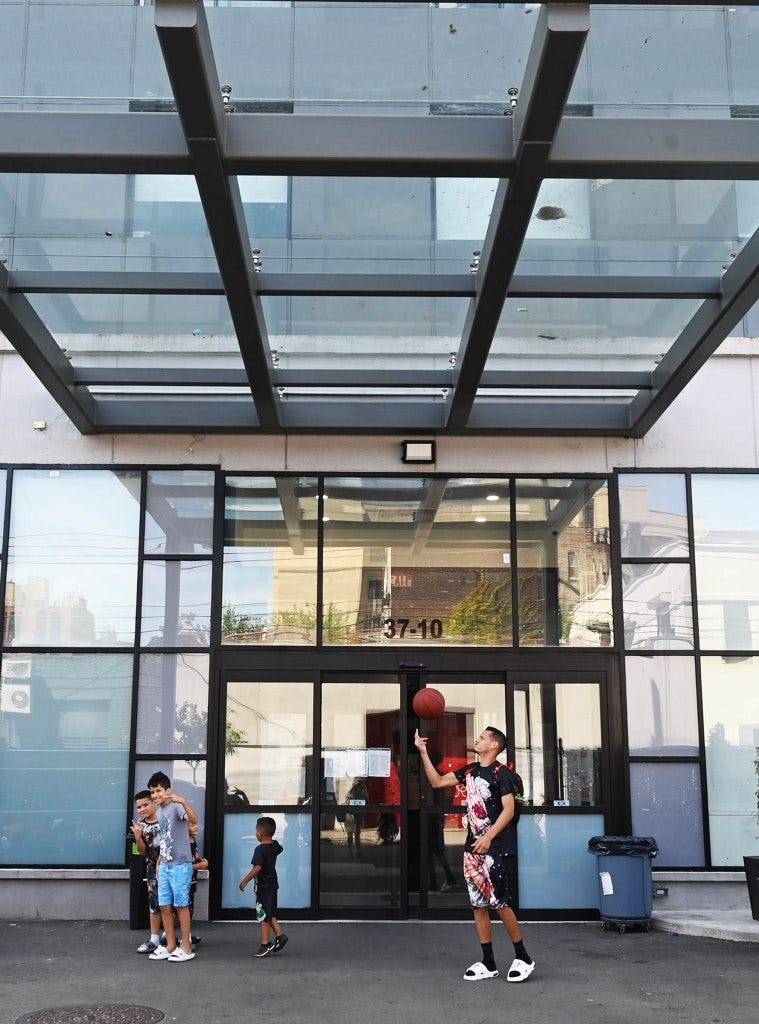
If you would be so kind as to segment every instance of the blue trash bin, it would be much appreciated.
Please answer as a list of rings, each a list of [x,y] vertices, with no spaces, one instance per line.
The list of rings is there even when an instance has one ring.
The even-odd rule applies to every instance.
[[[641,924],[649,930],[652,910],[652,860],[658,852],[658,845],[653,837],[618,836],[595,836],[589,840],[588,851],[596,856],[599,896],[599,910],[604,927],[614,924],[623,932],[629,924]]]

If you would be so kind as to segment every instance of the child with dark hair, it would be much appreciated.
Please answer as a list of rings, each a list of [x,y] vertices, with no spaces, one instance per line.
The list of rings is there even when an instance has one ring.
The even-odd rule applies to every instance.
[[[276,821],[270,817],[262,817],[257,820],[255,833],[259,843],[254,851],[251,870],[240,882],[239,887],[242,892],[251,880],[255,879],[257,913],[261,926],[261,943],[258,950],[254,955],[259,958],[281,951],[289,939],[281,929],[277,916],[277,904],[278,882],[275,861],[284,848],[273,837],[276,830]],[[271,940],[271,928],[274,933],[274,941]]]
[[[150,936],[137,949],[138,953],[149,954],[155,951],[159,944],[159,934],[161,930],[161,917],[157,889],[157,863],[160,849],[158,840],[159,826],[156,807],[148,790],[141,790],[134,795],[137,818],[132,821],[132,827],[135,843],[140,853],[145,859],[145,879],[147,887],[150,924]]]

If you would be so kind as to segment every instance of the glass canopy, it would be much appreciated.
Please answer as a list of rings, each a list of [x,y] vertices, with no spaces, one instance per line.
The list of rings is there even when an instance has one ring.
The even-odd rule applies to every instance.
[[[749,42],[759,34],[759,11],[749,5],[356,3],[105,0],[60,5],[19,0],[0,7],[0,329],[82,432],[166,430],[444,434],[587,434],[642,437],[759,298],[759,72]]]

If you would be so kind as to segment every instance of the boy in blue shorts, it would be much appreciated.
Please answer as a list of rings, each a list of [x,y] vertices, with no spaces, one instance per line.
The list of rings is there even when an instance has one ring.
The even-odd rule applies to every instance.
[[[157,817],[159,825],[160,857],[158,867],[158,900],[167,941],[166,947],[160,946],[148,955],[150,960],[168,960],[172,962],[184,962],[195,958],[191,943],[191,922],[189,906],[193,867],[189,829],[198,823],[197,814],[187,801],[172,790],[169,778],[163,772],[157,772],[147,781],[151,796],[157,807]],[[173,912],[176,910],[180,925],[181,945],[177,946]]]

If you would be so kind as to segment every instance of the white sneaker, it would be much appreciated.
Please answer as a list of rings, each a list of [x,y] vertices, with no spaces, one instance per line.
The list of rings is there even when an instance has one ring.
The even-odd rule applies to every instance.
[[[152,960],[168,960],[171,954],[165,946],[158,946],[154,951],[150,953],[148,958]]]

